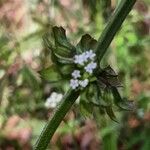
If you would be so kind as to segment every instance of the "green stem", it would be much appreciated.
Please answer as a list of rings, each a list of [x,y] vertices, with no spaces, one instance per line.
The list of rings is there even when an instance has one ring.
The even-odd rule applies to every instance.
[[[127,15],[128,15],[136,1],[137,0],[122,0],[110,18],[110,20],[108,22],[98,41],[98,44],[96,50],[99,63],[100,62],[106,52],[106,51],[114,37],[117,32],[120,28]]]
[[[79,91],[77,91],[69,90],[64,97],[63,96],[62,102],[51,117],[51,118],[46,125],[43,130],[38,140],[35,145],[34,150],[45,150],[49,143],[53,135],[61,122],[65,116],[68,111],[69,111],[71,107],[74,103],[76,99],[77,99],[79,95]]]

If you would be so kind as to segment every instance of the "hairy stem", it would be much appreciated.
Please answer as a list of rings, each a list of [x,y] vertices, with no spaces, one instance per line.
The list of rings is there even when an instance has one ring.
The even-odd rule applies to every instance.
[[[122,0],[110,18],[110,20],[108,22],[98,41],[98,44],[96,50],[97,55],[98,59],[99,63],[100,62],[106,52],[106,51],[114,37],[117,32],[120,28],[122,24],[126,17],[129,13],[136,1],[137,0]]]
[[[62,102],[51,117],[51,118],[46,125],[43,130],[38,140],[35,145],[34,150],[45,150],[49,143],[53,135],[61,122],[74,103],[76,99],[77,99],[79,95],[79,91],[77,91],[69,90],[64,97],[63,96]]]

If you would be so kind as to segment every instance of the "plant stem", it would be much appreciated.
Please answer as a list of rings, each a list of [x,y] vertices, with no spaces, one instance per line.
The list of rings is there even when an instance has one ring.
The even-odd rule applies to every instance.
[[[63,96],[62,102],[51,117],[51,118],[46,125],[43,130],[38,140],[35,145],[34,150],[45,150],[49,143],[53,135],[61,122],[65,116],[68,111],[69,111],[71,107],[74,103],[76,99],[77,99],[79,95],[79,91],[77,91],[69,90],[64,97]]]
[[[110,18],[110,20],[108,22],[98,41],[98,44],[96,50],[98,61],[100,62],[106,52],[106,51],[114,37],[117,32],[120,28],[127,15],[128,15],[136,1],[137,0],[122,0]]]

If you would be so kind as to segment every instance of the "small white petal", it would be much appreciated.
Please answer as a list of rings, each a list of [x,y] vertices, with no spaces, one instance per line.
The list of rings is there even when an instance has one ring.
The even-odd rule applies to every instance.
[[[75,60],[73,61],[77,64],[83,65],[83,61],[84,62],[82,57],[82,53],[81,55],[75,55]]]
[[[86,50],[86,54],[89,59],[93,60],[93,58],[97,55],[91,50],[87,51]]]
[[[77,64],[84,65],[84,63],[88,61],[88,58],[86,52],[83,53],[79,55],[75,55],[75,60],[73,61]]]
[[[86,52],[82,53],[82,58],[84,62],[87,62],[88,60],[88,56]]]
[[[71,79],[70,81],[70,85],[72,89],[76,89],[79,85],[79,81],[76,79]]]
[[[80,77],[81,77],[80,72],[79,70],[74,70],[72,74],[72,78],[73,77],[76,79]]]
[[[98,63],[91,62],[91,68],[94,69],[96,68],[97,64]]]
[[[94,69],[96,68],[97,64],[98,63],[92,62],[90,63],[86,66],[84,68],[86,71],[87,72],[91,74],[92,74]]]

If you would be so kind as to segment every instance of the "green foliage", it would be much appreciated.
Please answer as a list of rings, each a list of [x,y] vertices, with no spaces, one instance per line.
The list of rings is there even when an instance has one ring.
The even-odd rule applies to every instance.
[[[81,39],[77,45],[76,47],[77,51],[77,53],[81,53],[90,49],[94,50],[94,52],[96,47],[97,41],[96,40],[92,38],[89,34],[84,34],[86,35],[83,35]]]
[[[52,50],[51,55],[52,53],[52,59],[55,63],[56,62],[63,64],[69,64],[73,62],[72,57],[73,57],[75,53],[75,49],[70,43],[66,37],[65,30],[61,27],[53,27],[52,30],[51,36],[51,41],[47,38],[48,34],[44,39],[44,40],[48,47]],[[53,43],[52,41],[53,39]]]
[[[71,78],[71,72],[72,72],[74,68],[76,68],[75,64],[72,64],[74,55],[75,54],[81,53],[87,50],[91,49],[96,48],[97,41],[93,39],[90,35],[87,34],[83,36],[77,45],[76,48],[69,43],[65,34],[65,30],[61,27],[53,27],[52,29],[52,33],[48,35],[52,35],[51,39],[55,39],[53,43],[47,39],[50,37],[45,37],[44,42],[45,40],[46,44],[51,51],[52,59],[54,59],[54,63],[56,62],[55,66],[50,66],[50,68],[44,69],[40,72],[41,76],[48,81],[59,81],[59,79],[66,79],[67,75]],[[114,97],[114,101],[118,101],[123,105],[127,105],[128,101],[124,101],[121,97],[119,93],[116,94],[116,90],[112,90],[117,87],[121,86],[119,81],[117,75],[113,69],[109,66],[103,69],[102,69],[98,66],[96,71],[94,75],[95,75],[95,79],[93,81],[93,85],[88,87],[88,88],[90,90],[84,91],[88,93],[88,95],[83,93],[82,95],[86,95],[86,97],[81,96],[80,105],[81,103],[81,113],[82,111],[85,116],[86,113],[88,117],[91,112],[92,114],[92,110],[91,108],[93,107],[94,109],[94,104],[92,105],[92,103],[91,97],[93,98],[92,99],[96,100],[97,105],[100,109],[104,109],[106,113],[110,116],[110,118],[114,120],[116,119],[114,113],[112,109],[113,104],[112,97],[108,96],[111,95],[111,89]],[[65,67],[66,67],[66,70],[61,71],[63,70],[61,69]],[[70,69],[67,67],[70,66]],[[95,95],[92,93],[96,93]],[[119,95],[118,97],[115,95]],[[90,108],[89,106],[93,106]],[[121,105],[119,105],[120,109]],[[64,65],[67,64],[66,66]]]

